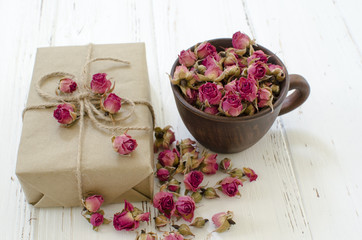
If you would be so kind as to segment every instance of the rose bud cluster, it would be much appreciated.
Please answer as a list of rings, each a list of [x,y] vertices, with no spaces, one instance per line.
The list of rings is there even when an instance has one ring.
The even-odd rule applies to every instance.
[[[231,117],[245,116],[252,115],[261,110],[268,107],[273,108],[273,104],[278,96],[280,91],[280,84],[285,79],[285,75],[283,67],[269,62],[270,57],[261,50],[254,50],[255,42],[249,38],[245,33],[237,32],[232,35],[232,46],[225,49],[218,49],[207,41],[193,47],[194,50],[182,50],[178,57],[179,63],[170,79],[172,84],[178,85],[186,101],[197,108],[209,114]]]
[[[109,224],[111,220],[104,218],[104,211],[100,209],[100,208],[104,201],[103,197],[100,195],[94,195],[87,197],[84,201],[84,210],[83,208],[82,214],[87,220],[87,221],[91,223],[93,227],[93,230],[98,231],[99,226],[103,224]]]
[[[133,206],[132,204],[125,200],[125,205],[123,210],[119,213],[114,214],[113,221],[113,225],[115,229],[115,230],[119,231],[123,230],[128,231],[132,231],[138,228],[140,224],[140,222],[144,222],[144,221],[148,222],[150,217],[150,212],[145,212],[145,213],[141,210]]]

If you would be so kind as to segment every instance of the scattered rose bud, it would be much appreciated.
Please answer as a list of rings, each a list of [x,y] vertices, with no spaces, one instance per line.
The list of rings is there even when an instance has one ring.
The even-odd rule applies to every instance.
[[[204,177],[202,172],[198,171],[194,170],[196,171],[192,171],[185,175],[184,178],[185,189],[188,190],[195,192],[200,188],[199,186],[203,180]]]
[[[167,188],[169,191],[179,193],[180,191],[180,182],[173,178],[173,179],[170,180],[167,185]]]
[[[251,77],[245,78],[241,77],[236,84],[237,84],[237,86],[238,92],[239,92],[242,99],[250,102],[253,102],[254,100],[257,96],[258,86],[257,88],[256,81],[252,78]]]
[[[163,240],[184,240],[183,236],[178,232],[173,232],[169,233],[167,231],[164,235],[164,236]]]
[[[136,240],[157,240],[158,238],[156,233],[150,232],[147,233],[143,230],[141,230],[141,234],[137,234]]]
[[[230,176],[234,178],[238,178],[240,179],[244,176],[244,172],[242,170],[238,168],[235,168],[227,172]]]
[[[178,230],[179,233],[184,236],[195,236],[191,231],[191,230],[188,225],[184,224],[180,224],[182,225],[173,225],[171,226]]]
[[[240,193],[238,189],[238,185],[243,186],[243,184],[241,180],[237,178],[229,177],[225,177],[219,184],[221,185],[218,189],[222,191],[222,192],[230,197],[234,197],[236,195],[240,195]]]
[[[95,227],[97,227],[101,225],[102,223],[103,225],[104,217],[104,216],[99,213],[93,213],[90,218],[90,223]]]
[[[135,221],[144,221],[148,222],[150,219],[150,212],[146,212],[144,213],[136,214],[132,213],[134,217]]]
[[[255,171],[249,168],[245,168],[244,166],[243,170],[245,174],[249,179],[250,182],[255,181],[258,177],[258,175],[254,172]]]
[[[93,75],[91,83],[90,84],[92,92],[98,94],[103,94],[110,91],[112,85],[111,81],[106,78],[107,74],[105,73],[98,73]]]
[[[102,196],[100,195],[94,195],[87,198],[86,199],[84,203],[85,207],[88,211],[93,213],[97,212],[102,204],[103,204],[104,200]]]
[[[217,228],[217,229],[213,231],[215,232],[221,233],[227,231],[230,227],[232,225],[236,223],[232,220],[233,216],[233,212],[229,211],[227,213],[223,212],[218,213],[213,215],[212,220],[215,225]]]
[[[206,104],[206,106],[211,105],[217,105],[219,104],[222,97],[222,93],[221,92],[215,83],[208,82],[200,86],[199,91],[199,99],[201,102]]]
[[[165,214],[166,217],[169,218],[171,217],[171,211],[174,209],[175,205],[173,198],[173,194],[168,192],[159,192],[155,194],[153,198],[153,206],[158,209],[161,213]]]
[[[198,58],[202,59],[206,57],[211,54],[212,55],[216,52],[216,48],[208,42],[205,42],[196,47],[196,53],[198,57]]]
[[[220,162],[219,167],[222,171],[228,171],[231,167],[232,166],[231,161],[229,158],[225,158]]]
[[[256,50],[258,51],[254,51],[254,52],[247,60],[249,66],[251,64],[249,63],[256,62],[260,62],[267,63],[268,59],[268,56],[261,50]]]
[[[205,219],[201,217],[196,217],[192,223],[189,225],[195,227],[200,228],[204,227],[205,223],[208,222],[208,219]]]
[[[243,106],[241,102],[241,98],[236,94],[228,93],[222,99],[220,104],[219,111],[223,113],[227,116],[237,117],[238,116],[242,113],[243,107]]]
[[[257,80],[258,80],[262,79],[265,75],[267,70],[265,64],[261,62],[254,62],[256,63],[252,63],[248,68],[248,77],[251,77]]]
[[[113,220],[113,224],[114,228],[118,231],[124,230],[128,231],[132,231],[138,228],[139,226],[139,222],[134,220],[134,219],[131,212],[129,212],[124,210],[120,213],[118,213],[114,214]]]
[[[176,149],[170,150],[166,149],[159,153],[158,158],[159,161],[162,166],[164,166],[173,167],[178,165],[179,161],[180,154],[179,153]]]
[[[270,88],[260,88],[258,91],[258,107],[263,108],[261,107],[270,106],[272,107],[272,101],[273,97],[272,92]]]
[[[195,203],[199,203],[202,199],[202,195],[198,192],[193,192],[191,196]]]
[[[234,48],[239,49],[243,49],[248,48],[251,42],[249,36],[245,35],[247,34],[241,33],[240,31],[235,33],[234,33],[232,37],[232,44]]]
[[[207,199],[212,199],[219,198],[218,194],[217,194],[215,189],[211,187],[208,187],[208,189],[207,187],[203,193],[203,196]]]
[[[159,228],[161,228],[167,225],[168,223],[169,225],[169,221],[166,216],[160,214],[159,216],[158,214],[158,216],[154,218],[156,227]]]
[[[135,150],[138,145],[135,139],[131,139],[133,138],[129,135],[125,133],[123,134],[112,138],[113,148],[115,151],[122,155],[126,155],[130,153]]]
[[[57,109],[55,109],[53,114],[54,118],[58,121],[58,123],[66,125],[73,123],[76,119],[77,118],[77,114],[75,112],[75,107],[73,104],[65,103],[63,104],[59,104],[57,107]]]
[[[111,92],[103,102],[102,105],[101,104],[103,110],[111,114],[115,114],[116,113],[120,110],[121,106],[121,98],[116,95],[117,94],[112,93]]]
[[[168,180],[170,176],[170,172],[165,168],[161,168],[159,169],[158,169],[156,174],[158,179],[159,179],[160,182],[164,182]]]
[[[201,169],[200,169],[203,173],[208,174],[214,174],[216,173],[218,169],[217,158],[217,154],[213,154],[205,152],[203,153],[204,157],[204,158],[202,162]]]
[[[165,128],[161,129],[160,127],[156,127],[155,130],[155,137],[156,139],[154,145],[154,149],[156,153],[160,148],[166,149],[169,149],[171,144],[175,141],[175,135],[173,131],[171,130],[171,126],[166,126]]]
[[[77,83],[71,79],[69,78],[64,78],[62,79],[61,79],[59,83],[59,87],[58,87],[61,92],[66,93],[70,93],[74,92],[77,88]]]
[[[195,150],[195,144],[197,143],[189,138],[182,140],[176,144],[179,150],[181,155],[183,155],[187,152],[191,152]]]
[[[181,217],[186,221],[191,222],[194,216],[195,207],[195,203],[193,199],[189,196],[180,196],[177,201],[175,205],[175,207],[172,212],[172,215]]]
[[[191,50],[187,50],[187,51],[184,50],[180,52],[179,58],[179,62],[181,65],[185,65],[187,67],[193,66],[197,59],[196,55]]]

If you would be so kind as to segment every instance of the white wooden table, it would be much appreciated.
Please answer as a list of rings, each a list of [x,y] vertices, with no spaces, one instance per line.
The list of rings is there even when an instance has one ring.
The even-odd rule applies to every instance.
[[[236,224],[227,233],[213,234],[212,239],[362,239],[362,146],[361,142],[362,102],[362,32],[360,26],[362,19],[362,2],[355,0],[297,0],[181,1],[163,0],[131,1],[106,1],[86,0],[82,1],[40,0],[29,1],[13,0],[0,0],[0,50],[0,102],[1,156],[0,179],[0,239],[135,239],[135,234],[116,232],[111,225],[101,228],[100,232],[94,232],[80,214],[80,208],[61,208],[37,209],[27,204],[15,173],[16,159],[22,124],[21,114],[26,102],[37,47],[69,45],[83,45],[89,43],[117,43],[142,41],[146,43],[149,75],[151,84],[152,102],[155,107],[158,126],[173,125],[178,139],[191,136],[180,119],[171,93],[167,75],[175,58],[181,50],[203,40],[222,37],[230,37],[235,32],[241,30],[257,40],[262,45],[274,51],[284,61],[290,73],[299,73],[309,81],[312,92],[306,103],[294,111],[277,119],[272,128],[256,145],[241,153],[228,155],[238,167],[248,166],[254,169],[260,176],[258,180],[242,188],[242,197],[202,202],[196,213],[209,219],[216,211],[234,210]],[[124,207],[122,203],[103,207],[109,217]],[[215,229],[209,222],[203,231],[195,231],[199,239],[205,239],[207,232]],[[151,230],[153,226],[142,225]]]

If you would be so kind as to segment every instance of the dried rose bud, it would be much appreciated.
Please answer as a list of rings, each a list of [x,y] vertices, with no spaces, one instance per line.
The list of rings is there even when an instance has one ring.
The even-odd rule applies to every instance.
[[[189,225],[195,227],[200,228],[204,227],[205,223],[209,221],[208,219],[205,219],[201,217],[196,217],[198,218],[195,218],[192,224]]]
[[[247,58],[248,65],[249,65],[254,62],[260,62],[258,61],[265,63],[267,63],[268,59],[268,55],[267,55],[261,50],[256,50],[258,51],[254,51],[254,52],[251,56]]]
[[[134,219],[131,212],[124,210],[120,213],[118,213],[114,214],[113,220],[113,224],[114,228],[118,231],[124,230],[128,231],[132,231],[138,228],[139,226],[139,222],[134,220]]]
[[[244,172],[240,169],[239,168],[235,168],[227,172],[230,176],[235,178],[235,177],[240,179],[241,178],[244,176]]]
[[[93,213],[98,211],[98,210],[101,206],[104,201],[103,197],[100,195],[92,195],[94,196],[87,197],[85,201],[84,202],[84,206],[89,212],[93,212]]]
[[[283,68],[279,65],[269,64],[268,67],[267,73],[270,74],[274,74],[272,75],[276,76],[277,80],[279,81],[283,81],[285,78],[285,74]]]
[[[226,171],[230,170],[231,166],[232,166],[231,161],[229,158],[225,158],[220,162],[219,166],[222,171]]]
[[[236,82],[236,87],[238,92],[239,92],[241,99],[244,100],[251,102],[253,102],[257,96],[257,91],[258,89],[256,81],[254,78],[250,77],[246,78],[242,77]]]
[[[220,67],[216,65],[213,65],[208,68],[207,69],[204,74],[204,76],[208,78],[210,80],[211,80],[215,81],[223,72],[220,68]]]
[[[218,213],[213,215],[212,220],[213,222],[217,228],[214,232],[218,232],[221,233],[227,231],[230,227],[232,225],[236,223],[232,220],[233,216],[233,212],[229,211],[227,213],[223,212]]]
[[[182,225],[173,225],[171,226],[178,230],[179,233],[184,236],[190,236],[188,235],[195,236],[191,231],[188,225],[184,224],[180,224]]]
[[[229,92],[229,93],[225,95],[222,99],[220,104],[219,111],[223,113],[227,116],[237,117],[238,116],[242,113],[243,107],[241,100],[241,98],[236,94]]]
[[[71,79],[69,78],[64,78],[60,80],[58,89],[62,92],[65,93],[70,93],[74,92],[77,88],[77,83]]]
[[[240,193],[238,189],[238,185],[243,186],[243,184],[241,180],[237,178],[229,177],[227,177],[218,183],[221,185],[218,189],[222,191],[224,194],[230,196],[228,197],[233,197],[237,195],[240,196]]]
[[[159,192],[155,194],[153,198],[153,206],[156,208],[168,218],[172,217],[171,216],[171,212],[174,208],[175,204],[173,198],[173,194],[168,192]]]
[[[222,94],[219,88],[215,83],[208,82],[200,86],[199,91],[199,99],[201,102],[206,104],[206,106],[213,105],[217,105],[219,104],[222,97]]]
[[[142,210],[141,213],[137,214],[133,212],[131,213],[136,216],[134,216],[135,221],[144,221],[148,222],[150,219],[150,212],[145,212],[144,214]]]
[[[176,67],[173,77],[171,80],[172,84],[176,84],[176,85],[180,84],[181,80],[183,79],[187,80],[191,80],[193,78],[193,74],[189,71],[187,67],[183,65],[181,65]]]
[[[117,152],[122,155],[126,155],[130,153],[136,149],[138,145],[135,139],[131,139],[133,138],[129,135],[125,133],[123,134],[112,138],[113,149]]]
[[[103,223],[104,219],[104,216],[102,214],[98,213],[93,213],[90,218],[90,222],[94,227],[98,227],[99,226]]]
[[[103,94],[110,91],[112,83],[111,82],[111,81],[106,78],[107,74],[105,73],[98,73],[93,75],[91,83],[90,84],[92,92],[98,94]]]
[[[184,51],[186,50],[182,50],[180,53],[179,58],[179,63],[182,65],[186,65],[184,66],[189,67],[193,66],[197,59],[195,53],[190,50]]]
[[[167,185],[167,188],[169,191],[179,193],[180,191],[180,182],[175,179],[171,179]]]
[[[252,105],[254,104],[248,104],[247,107],[246,107],[244,112],[245,114],[250,116],[254,114],[256,110],[254,106]]]
[[[204,112],[209,113],[207,114],[215,115],[219,113],[218,107],[217,106],[214,106],[210,107],[206,107],[204,110]]]
[[[180,196],[177,201],[173,210],[172,211],[172,215],[177,217],[181,217],[186,221],[191,222],[194,216],[195,206],[195,201],[189,196]]]
[[[117,113],[120,110],[121,106],[121,98],[116,95],[117,94],[111,93],[110,93],[102,103],[101,101],[101,108],[106,112],[113,114]]]
[[[260,88],[258,91],[258,107],[262,108],[263,107],[268,106],[272,107],[272,102],[273,98],[272,91],[270,88],[264,87],[266,88]]]
[[[271,87],[273,94],[274,94],[278,95],[280,91],[280,89],[279,85],[273,84]]]
[[[249,168],[245,168],[245,166],[243,169],[245,174],[249,179],[250,182],[255,181],[258,177],[258,175],[254,172],[255,171]]]
[[[193,89],[189,88],[188,89],[187,87],[186,92],[185,98],[188,103],[193,104],[196,102],[198,94],[198,90]]]
[[[158,169],[156,174],[158,179],[159,179],[160,182],[164,182],[168,180],[170,176],[170,172],[165,168],[161,168],[159,169]]]
[[[155,224],[157,228],[161,228],[167,225],[168,223],[169,225],[169,221],[166,216],[160,214],[159,216],[158,214],[158,216],[154,218]]]
[[[203,194],[203,196],[207,199],[212,199],[219,198],[218,194],[217,194],[215,189],[211,187],[207,187],[209,188],[206,188]]]
[[[248,68],[248,77],[251,77],[257,80],[262,79],[265,75],[267,71],[266,64],[261,62],[254,62],[256,63],[252,63]]]
[[[234,33],[232,37],[232,44],[234,48],[239,49],[244,49],[248,47],[251,43],[249,36],[239,31],[239,32]]]
[[[195,50],[196,53],[198,58],[202,59],[206,57],[211,54],[212,55],[216,52],[216,48],[208,42],[203,42],[205,43],[200,44]]]
[[[218,169],[217,158],[217,154],[207,153],[205,150],[203,153],[203,157],[204,157],[201,165],[201,169],[200,169],[203,173],[208,174],[214,174],[216,173]]]
[[[136,240],[155,240],[159,239],[157,238],[157,234],[152,232],[148,232],[147,234],[144,230],[141,230],[141,234],[137,234]]]
[[[202,199],[202,195],[198,192],[193,192],[191,196],[195,202],[195,203],[199,203]]]
[[[60,104],[56,107],[58,108],[54,110],[53,114],[54,118],[58,121],[58,123],[66,125],[73,123],[76,119],[77,118],[77,114],[75,112],[76,107],[72,104],[66,103],[62,104]]]
[[[181,155],[183,155],[187,152],[191,152],[195,150],[195,144],[197,143],[189,138],[182,140],[176,144],[179,150]]]
[[[203,180],[204,177],[202,172],[200,171],[195,171],[197,170],[193,171],[192,171],[185,175],[184,178],[185,189],[188,190],[195,192],[201,187],[199,186]]]
[[[236,65],[238,62],[237,55],[234,50],[230,51],[230,50],[226,52],[226,57],[223,64],[224,64],[225,67],[230,66]]]
[[[161,129],[160,127],[156,127],[154,131],[155,131],[155,138],[154,149],[156,153],[160,148],[166,149],[169,149],[171,144],[175,141],[175,135],[173,131],[170,129],[173,127],[169,126],[164,127],[166,128]]]
[[[173,167],[178,165],[179,161],[180,154],[179,153],[176,149],[170,150],[166,149],[159,153],[158,158],[159,161],[162,166],[164,166]]]
[[[165,231],[163,240],[184,240],[183,236],[178,232],[174,232],[168,233],[170,232],[166,232]]]

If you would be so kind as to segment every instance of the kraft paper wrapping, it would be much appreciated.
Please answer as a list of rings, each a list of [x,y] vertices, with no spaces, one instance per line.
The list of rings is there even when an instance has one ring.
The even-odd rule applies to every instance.
[[[96,128],[87,115],[84,119],[84,127],[81,146],[78,146],[79,128],[79,121],[69,128],[61,127],[53,117],[54,108],[45,109],[29,110],[25,112],[16,168],[16,173],[28,201],[36,207],[80,206],[76,175],[76,163],[78,148],[82,147],[81,168],[82,190],[83,196],[90,192],[103,195],[106,203],[116,203],[124,200],[133,201],[149,200],[153,193],[153,145],[152,130],[131,130],[127,133],[137,140],[138,146],[130,156],[122,156],[113,150],[111,139],[113,134],[109,131]],[[116,82],[114,92],[121,97],[126,97],[134,101],[139,100],[150,101],[150,95],[144,43],[132,43],[128,44],[93,45],[90,58],[101,57],[111,57],[129,61],[129,65],[108,61],[92,62],[89,67],[89,82],[94,73],[107,73],[112,82]],[[86,63],[89,46],[72,46],[70,47],[61,47],[39,48],[37,54],[27,105],[31,106],[47,103],[35,90],[35,82],[46,74],[57,71],[67,72],[75,75],[78,84],[84,64]],[[130,118],[120,123],[123,126],[147,126],[152,129],[152,116],[147,106],[136,104],[135,111]],[[51,79],[40,86],[49,93],[55,93],[59,79]],[[127,111],[127,106],[121,106],[120,116]]]

